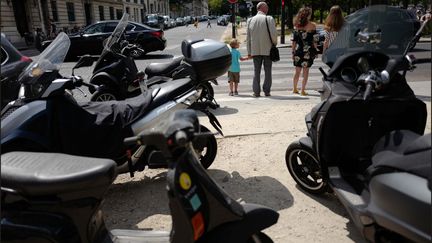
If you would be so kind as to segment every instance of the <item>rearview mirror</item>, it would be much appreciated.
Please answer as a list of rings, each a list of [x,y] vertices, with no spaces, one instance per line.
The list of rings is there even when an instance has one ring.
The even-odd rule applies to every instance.
[[[367,28],[366,30],[358,31],[356,35],[357,39],[356,38],[357,42],[362,43],[377,44],[381,42],[381,33],[379,30],[376,32],[368,32]]]
[[[82,67],[87,67],[92,66],[94,61],[92,56],[88,55],[83,55],[85,56],[80,56],[82,57],[78,60],[77,64],[72,68],[75,69]]]

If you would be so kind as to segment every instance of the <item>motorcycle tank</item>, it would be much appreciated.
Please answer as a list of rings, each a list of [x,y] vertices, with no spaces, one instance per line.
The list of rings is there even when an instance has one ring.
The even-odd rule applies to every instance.
[[[185,58],[185,61],[191,64],[195,71],[198,81],[206,81],[210,80],[215,79],[220,76],[225,74],[228,70],[231,64],[231,54],[228,46],[224,43],[209,39],[200,39],[196,40],[184,40],[182,43],[182,52]]]

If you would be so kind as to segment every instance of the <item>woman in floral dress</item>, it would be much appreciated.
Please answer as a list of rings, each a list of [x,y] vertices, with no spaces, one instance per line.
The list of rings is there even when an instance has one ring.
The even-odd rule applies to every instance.
[[[292,55],[295,68],[295,74],[293,80],[293,93],[298,94],[299,92],[297,86],[301,72],[303,70],[303,77],[300,95],[305,96],[307,95],[305,90],[308,79],[309,73],[309,69],[312,65],[314,60],[318,54],[317,46],[318,36],[316,33],[316,25],[312,22],[310,22],[310,17],[312,12],[310,8],[306,7],[301,8],[296,16],[294,24],[295,28],[293,32],[292,47]]]

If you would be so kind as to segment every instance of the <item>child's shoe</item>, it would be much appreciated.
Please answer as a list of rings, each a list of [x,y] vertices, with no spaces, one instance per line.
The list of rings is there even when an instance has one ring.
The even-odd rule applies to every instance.
[[[238,95],[238,91],[236,91],[235,90],[234,95]]]
[[[233,92],[229,92],[229,96],[233,96]]]

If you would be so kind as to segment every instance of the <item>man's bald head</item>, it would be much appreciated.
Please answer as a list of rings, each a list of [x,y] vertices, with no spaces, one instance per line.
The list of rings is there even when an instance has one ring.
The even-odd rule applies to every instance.
[[[268,10],[268,4],[267,6],[266,2],[259,2],[257,5],[257,10],[262,12],[266,14],[267,14]]]

